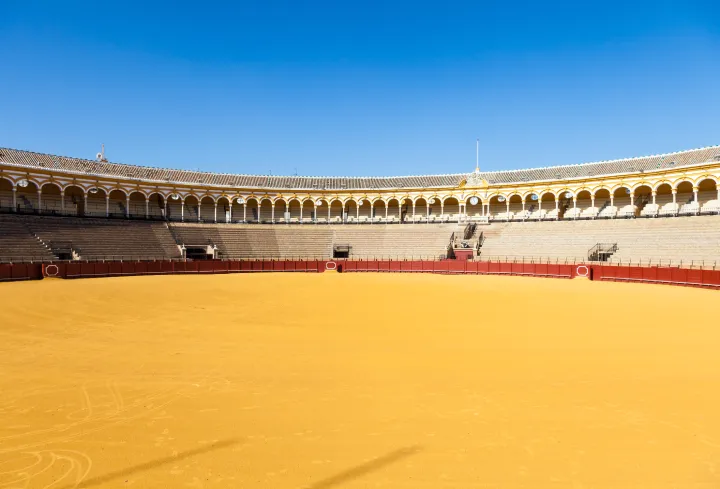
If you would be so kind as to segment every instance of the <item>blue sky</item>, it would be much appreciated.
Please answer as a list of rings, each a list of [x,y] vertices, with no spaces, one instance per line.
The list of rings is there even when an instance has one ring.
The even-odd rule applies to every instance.
[[[495,170],[576,163],[681,150],[720,143],[720,6],[711,1],[433,2],[203,2],[73,2],[0,0],[0,146],[92,158],[103,142],[110,161],[156,166],[225,172],[318,175],[391,175],[464,172],[474,169],[476,137],[481,139],[481,168]]]

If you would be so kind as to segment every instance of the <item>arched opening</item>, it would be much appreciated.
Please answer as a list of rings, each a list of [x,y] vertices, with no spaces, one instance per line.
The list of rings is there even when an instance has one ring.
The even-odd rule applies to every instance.
[[[693,215],[699,213],[699,207],[695,199],[694,188],[692,182],[684,181],[677,186],[677,197],[676,201],[679,206],[678,212],[683,215]]]
[[[83,189],[75,185],[66,186],[64,193],[64,207],[63,212],[65,215],[76,216],[85,216],[85,201],[84,196],[85,194]]]
[[[636,209],[634,205],[634,196],[631,190],[627,187],[621,187],[614,190],[613,195],[613,205],[617,208],[617,217],[635,217],[636,213]]]
[[[441,202],[440,198],[436,197],[429,197],[428,200],[429,208],[429,212],[428,217],[429,221],[439,221],[441,216]]]
[[[538,211],[541,219],[558,219],[558,208],[556,204],[556,198],[554,192],[545,192],[540,195],[538,202]]]
[[[214,199],[210,196],[205,196],[201,197],[199,209],[200,217],[200,222],[213,223],[215,222],[215,203]]]
[[[148,201],[148,218],[156,220],[160,220],[164,219],[165,215],[165,201],[164,196],[157,192],[150,195]]]
[[[13,184],[10,180],[0,177],[0,210],[5,212],[12,211],[14,212],[16,207],[13,203]]]
[[[664,216],[670,216],[676,214],[678,207],[675,201],[675,196],[672,187],[669,183],[662,183],[657,187],[655,201],[658,208],[658,214]]]
[[[609,217],[613,217],[615,209],[611,207],[610,190],[602,188],[595,191],[595,205],[598,209],[598,217],[606,218]]]
[[[479,196],[471,196],[466,199],[465,204],[466,213],[467,217],[471,220],[475,218],[481,217],[483,214],[483,202]],[[446,207],[445,210],[446,214],[448,212]],[[446,206],[448,202],[446,201]]]
[[[191,195],[187,195],[184,200],[184,207],[182,210],[182,217],[185,222],[198,222],[198,214],[199,200],[197,196]]]
[[[536,221],[541,219],[542,217],[540,205],[540,198],[539,194],[533,192],[526,195],[525,198],[525,207],[527,215],[525,219]]]
[[[698,199],[700,207],[702,213],[707,214],[715,214],[720,212],[720,192],[718,189],[717,183],[712,179],[704,179],[698,183]]]
[[[588,190],[582,190],[576,195],[575,205],[577,217],[578,218],[588,219],[596,217],[597,213],[596,207],[593,204],[592,193]]]
[[[523,211],[523,200],[521,196],[516,194],[510,196],[508,200],[509,204],[509,213],[507,216],[509,219],[520,220],[524,219],[525,215]]]
[[[126,217],[126,195],[123,190],[117,189],[112,189],[109,194],[109,203],[107,203],[108,209],[108,215],[111,217]]]
[[[129,203],[129,214],[131,218],[145,218],[146,214],[146,198],[144,194],[138,191],[135,191],[130,194]]]
[[[235,197],[231,199],[231,222],[243,222],[245,218],[244,215],[246,211],[244,211],[245,207],[243,204],[245,201],[243,197]]]
[[[252,223],[259,223],[259,219],[260,215],[259,212],[260,206],[257,198],[253,197],[248,198],[248,199],[243,212],[245,216],[245,222]]]
[[[312,200],[307,199],[302,202],[302,215],[301,222],[312,223],[315,219],[315,208]]]
[[[300,213],[301,205],[300,201],[296,199],[291,199],[288,205],[289,213],[289,222],[299,222],[300,218]]]
[[[386,217],[386,212],[387,208],[386,204],[383,200],[379,199],[372,203],[372,220],[375,222],[384,222]]]
[[[414,209],[414,222],[424,222],[427,220],[428,210],[428,201],[424,198],[420,198],[416,199]]]
[[[371,205],[369,200],[364,198],[359,200],[358,205],[358,218],[360,222],[367,223],[371,218]]]
[[[329,220],[329,211],[330,207],[328,202],[321,199],[317,199],[315,203],[316,205],[316,221],[322,223],[327,223]]]
[[[330,221],[335,223],[342,222],[343,218],[344,207],[342,202],[338,200],[333,200],[330,204]]]
[[[58,184],[52,183],[45,183],[41,189],[41,194],[40,211],[42,214],[57,215],[61,214],[62,207],[61,190]]]
[[[460,207],[458,199],[454,197],[449,197],[444,201],[442,210],[446,220],[451,221],[459,221],[460,217]],[[478,203],[473,207],[481,207],[481,202],[478,197]]]
[[[400,222],[412,222],[412,211],[413,207],[412,200],[407,198],[403,198],[399,200],[400,204]]]
[[[491,219],[496,220],[507,220],[507,208],[506,197],[502,195],[495,195],[490,198],[488,203],[489,213]]]
[[[84,212],[85,216],[98,217],[107,217],[107,195],[108,195],[104,189],[96,187],[90,187],[87,192],[87,203]]]
[[[387,222],[399,222],[400,218],[401,218],[399,202],[397,198],[391,198],[386,202],[387,212]]]
[[[263,198],[260,203],[259,213],[260,217],[259,222],[264,223],[270,223],[272,218],[273,211],[272,210],[272,201],[268,198]]]
[[[655,210],[652,204],[652,188],[648,185],[640,185],[633,190],[634,202],[637,209],[637,214],[641,216],[646,216],[650,212],[654,213]]]
[[[694,201],[693,184],[688,181],[684,181],[679,183],[677,187],[677,197],[676,202],[681,205],[690,203]]]
[[[225,196],[221,196],[217,201],[217,222],[223,223],[227,223],[231,222],[230,209],[230,201],[229,197]]]
[[[179,221],[183,220],[184,209],[183,200],[181,196],[176,193],[172,193],[167,200],[166,218],[171,221]]]
[[[39,213],[38,188],[34,182],[23,179],[17,182],[17,211],[21,213]]]
[[[288,206],[285,200],[279,197],[275,202],[275,206],[274,221],[277,223],[282,223],[289,222],[289,218],[287,214],[288,212]]]
[[[355,201],[351,199],[346,202],[345,209],[345,222],[357,222],[358,218],[358,206]]]

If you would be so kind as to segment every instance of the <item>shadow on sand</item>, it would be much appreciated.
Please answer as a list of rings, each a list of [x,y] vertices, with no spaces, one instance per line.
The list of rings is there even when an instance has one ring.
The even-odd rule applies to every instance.
[[[364,476],[370,473],[381,469],[386,466],[417,453],[422,450],[420,446],[412,446],[399,449],[343,471],[332,476],[305,487],[304,489],[327,489]]]
[[[60,489],[80,489],[94,486],[116,479],[128,476],[135,473],[149,470],[164,465],[182,460],[192,456],[217,450],[238,444],[240,440],[235,438],[231,439],[221,440],[206,446],[191,450],[181,452],[176,455],[157,459],[103,475],[94,477],[83,481],[78,484],[71,484],[63,487]]]

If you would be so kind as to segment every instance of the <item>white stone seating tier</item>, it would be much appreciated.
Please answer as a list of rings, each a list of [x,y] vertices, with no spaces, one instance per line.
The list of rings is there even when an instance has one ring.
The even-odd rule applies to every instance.
[[[665,204],[660,208],[659,215],[664,216],[676,215],[677,214],[679,210],[679,205],[676,203],[670,202]]]
[[[658,215],[659,211],[659,205],[650,203],[647,203],[639,214],[643,217],[654,217]]]
[[[507,221],[511,220],[514,214],[511,210],[511,212],[501,212],[497,214],[496,214],[495,218],[496,220]]]
[[[711,200],[703,204],[701,212],[704,213],[719,213],[720,211],[720,201],[718,200]]]
[[[559,215],[559,209],[552,209],[548,211],[547,212],[544,219],[557,220]]]
[[[580,217],[584,219],[591,219],[597,217],[599,210],[597,207],[589,207],[582,210],[581,213]]]
[[[695,215],[699,213],[700,208],[698,203],[693,201],[689,203],[684,204],[680,207],[679,212],[680,215]]]
[[[536,209],[530,213],[529,218],[531,220],[541,220],[546,216],[547,212],[546,210],[540,209]]]
[[[514,214],[512,219],[516,221],[521,221],[526,220],[530,217],[530,212],[527,210],[522,210]]]
[[[615,263],[654,265],[675,265],[712,267],[715,263],[720,264],[720,215],[707,215],[668,219],[626,219],[570,220],[515,223],[494,223],[484,230],[485,241],[480,250],[480,260],[497,259],[573,259],[586,260],[588,251],[598,243],[618,243],[618,250],[610,259]]]
[[[607,206],[601,210],[598,215],[598,217],[603,218],[612,218],[616,217],[618,210],[616,206]]]
[[[618,211],[617,217],[632,217],[637,215],[637,207],[634,205],[626,205],[621,208]]]
[[[564,218],[567,219],[577,219],[581,214],[581,209],[572,207],[565,211]]]

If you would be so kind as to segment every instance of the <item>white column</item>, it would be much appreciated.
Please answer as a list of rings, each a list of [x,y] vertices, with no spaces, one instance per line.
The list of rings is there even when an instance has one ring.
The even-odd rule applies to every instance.
[[[299,222],[302,223],[303,215],[303,202],[300,202],[300,211]]]
[[[218,205],[216,201],[214,204],[214,222],[217,223],[217,209]]]
[[[331,217],[331,204],[332,203],[328,202],[328,213],[327,218],[329,224]]]
[[[414,217],[415,219],[415,202],[413,202],[412,207],[413,205],[412,218],[413,223],[415,221]]]
[[[130,202],[130,195],[126,196],[126,218],[129,218],[130,216],[129,204]]]
[[[228,215],[226,219],[226,222],[232,222],[232,200],[229,201],[229,206]]]
[[[184,198],[181,202],[181,221],[184,222]]]
[[[634,193],[632,193],[630,194],[631,206],[634,205]]]
[[[110,193],[106,194],[106,217],[109,217],[109,205],[110,199],[109,194]]]
[[[429,201],[426,201],[427,210],[426,215],[426,220],[429,220],[430,210],[430,205]]]
[[[370,221],[372,224],[372,222],[374,218],[374,212],[373,214],[374,208],[374,201],[369,204],[371,204],[370,215]]]
[[[197,219],[198,224],[200,221],[201,223],[201,203],[202,202],[198,201],[197,214],[198,214]]]
[[[356,202],[356,223],[359,223],[359,211],[360,207],[359,203]]]
[[[64,214],[65,208],[65,206],[64,195],[65,197],[64,190],[60,192],[61,200],[61,213]]]
[[[594,194],[592,195],[591,196],[591,207],[595,207],[595,198]]]
[[[509,218],[510,207],[510,203],[508,198],[506,201],[506,208],[507,216],[505,216]]]
[[[86,193],[84,193],[83,199],[84,197],[83,215],[87,215],[88,209],[87,198],[88,200],[88,194]]]
[[[246,215],[247,208],[247,204],[245,203],[243,203],[243,222],[247,222]]]
[[[38,212],[40,212],[42,200],[41,194],[42,196],[41,189],[38,189],[37,194],[38,192]]]
[[[575,196],[573,196],[573,208],[575,212],[577,208],[577,197]],[[576,212],[572,213],[574,214],[573,218],[576,219],[577,219],[577,214]]]
[[[387,222],[388,217],[388,213],[389,203],[387,202],[385,202],[385,221]]]
[[[698,187],[693,187],[694,202],[698,203]]]
[[[676,198],[677,194],[677,190],[676,189],[672,189],[672,193],[673,201],[674,204],[677,203],[677,199]]]
[[[145,218],[148,219],[149,219],[149,199],[147,196],[145,201],[146,207]]]
[[[656,205],[656,198],[657,192],[653,190],[652,193],[652,201],[653,205]]]
[[[14,187],[12,189],[12,212],[16,212],[17,210],[17,189],[18,188]]]
[[[444,215],[444,201],[441,201],[441,215],[440,213],[441,219]]]
[[[525,209],[525,201],[523,198],[522,205],[522,210],[524,213]]]
[[[611,207],[614,206],[614,196],[612,193],[610,196],[610,205]]]
[[[314,223],[317,223],[317,207],[314,200],[312,202],[313,209],[311,218]]]
[[[555,209],[556,211],[559,210],[559,201],[556,195],[555,198]]]
[[[398,214],[399,222],[402,223],[402,201],[401,203],[398,199],[399,216]]]
[[[274,224],[274,219],[275,203],[271,203],[271,223]]]
[[[163,199],[164,206],[163,209],[163,216],[166,220],[167,218],[167,199],[165,196]]]

